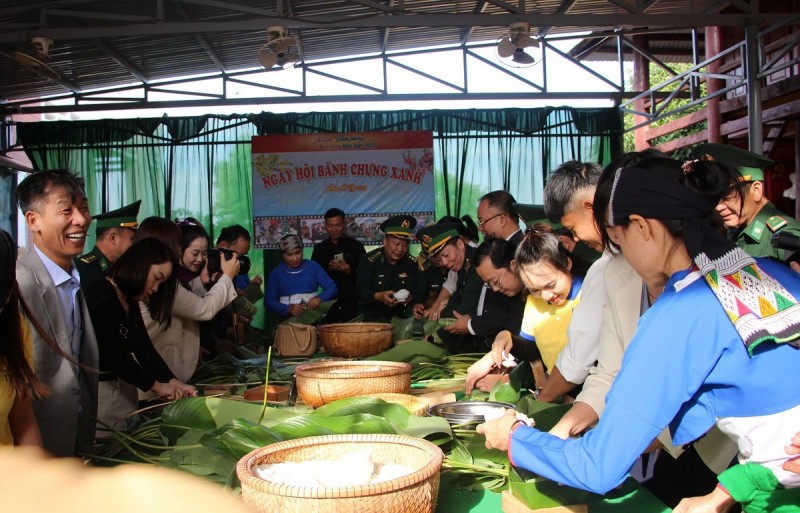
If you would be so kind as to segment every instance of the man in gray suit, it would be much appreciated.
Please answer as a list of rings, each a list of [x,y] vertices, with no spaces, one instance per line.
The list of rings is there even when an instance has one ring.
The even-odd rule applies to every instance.
[[[65,170],[34,172],[19,184],[16,193],[19,207],[33,236],[33,243],[17,263],[17,279],[21,293],[36,319],[65,354],[57,354],[31,325],[35,373],[49,388],[49,396],[34,402],[34,412],[40,427],[44,448],[55,456],[74,456],[92,445],[97,407],[97,373],[91,371],[98,368],[98,347],[91,321],[80,286],[80,278],[72,260],[83,252],[86,235],[91,219],[82,181]]]

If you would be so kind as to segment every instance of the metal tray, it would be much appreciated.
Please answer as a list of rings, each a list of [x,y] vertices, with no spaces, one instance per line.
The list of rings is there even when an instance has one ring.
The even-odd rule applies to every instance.
[[[509,403],[489,401],[459,401],[455,402],[444,403],[432,406],[428,410],[429,416],[439,416],[444,418],[452,424],[461,424],[471,422],[478,422],[483,423],[485,420],[484,416],[487,414],[495,414],[506,409],[514,409],[514,405]]]

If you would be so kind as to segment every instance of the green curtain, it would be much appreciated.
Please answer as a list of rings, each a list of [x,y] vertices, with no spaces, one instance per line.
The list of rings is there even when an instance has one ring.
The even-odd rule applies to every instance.
[[[498,189],[509,190],[519,202],[541,203],[543,187],[548,174],[566,160],[596,161],[604,165],[622,152],[622,119],[617,109],[544,108],[532,109],[495,109],[285,114],[264,113],[245,115],[114,120],[17,123],[17,137],[36,169],[67,168],[84,176],[91,212],[104,212],[142,198],[141,219],[153,215],[171,218],[193,216],[205,224],[214,240],[222,227],[237,223],[250,228],[252,212],[250,140],[253,135],[379,131],[424,130],[434,133],[436,216],[469,214],[475,218],[477,202],[484,193]],[[275,250],[251,255],[253,266],[251,275],[265,275],[281,258]]]

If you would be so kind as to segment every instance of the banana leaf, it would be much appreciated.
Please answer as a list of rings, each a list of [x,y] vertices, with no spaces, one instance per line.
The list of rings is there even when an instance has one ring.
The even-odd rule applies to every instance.
[[[440,361],[445,359],[447,355],[447,351],[439,346],[423,340],[412,340],[411,342],[396,346],[386,351],[370,357],[364,358],[364,360],[392,361],[397,362],[409,362],[414,359],[422,357],[435,361]]]
[[[525,480],[516,469],[512,469],[509,474],[509,489],[513,495],[532,510],[580,504],[584,504],[588,501],[598,501],[599,496],[586,491],[562,485],[551,480],[538,476]]]
[[[393,316],[390,321],[393,327],[393,340],[408,340],[413,338],[413,323],[414,317],[404,318]]]
[[[361,413],[366,413],[381,417],[391,421],[403,428],[407,426],[408,420],[411,415],[407,409],[400,405],[395,403],[388,403],[380,399],[368,397],[354,397],[345,404],[330,403],[319,408],[313,411],[310,415],[319,415],[335,417]]]
[[[504,403],[516,404],[520,399],[520,393],[518,389],[515,389],[511,383],[505,383],[498,381],[493,387],[489,394],[489,401],[506,402]]]
[[[215,482],[221,483],[225,483],[232,468],[235,470],[235,466],[238,460],[223,454],[208,450],[207,448],[201,446],[179,451],[170,451],[169,458],[170,465],[161,464],[161,466],[165,466],[188,472],[195,475],[207,478]]]
[[[313,310],[307,310],[298,316],[292,316],[281,322],[281,324],[286,323],[295,323],[308,325],[312,325],[316,324],[325,317],[335,301],[331,300],[331,301],[322,302]]]
[[[516,403],[516,409],[521,412],[534,419],[537,429],[544,431],[548,431],[553,428],[571,408],[572,404],[564,405],[555,404],[535,400],[531,395],[525,396]]]
[[[261,404],[230,400],[214,397],[193,397],[175,401],[164,409],[161,414],[161,432],[172,440],[176,440],[184,435],[186,431],[208,431],[216,429],[235,419],[243,419],[255,421],[259,418],[261,411]],[[262,421],[263,425],[270,426],[305,413],[308,409],[296,408],[268,408]]]

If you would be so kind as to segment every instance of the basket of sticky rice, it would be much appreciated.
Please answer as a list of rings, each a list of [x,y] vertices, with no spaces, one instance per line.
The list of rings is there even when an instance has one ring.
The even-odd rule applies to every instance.
[[[377,361],[335,361],[301,364],[296,369],[296,387],[299,398],[307,405],[315,408],[342,398],[385,393],[406,394],[410,392],[411,376],[411,365],[403,362]]]
[[[296,512],[421,513],[434,511],[438,494],[440,469],[443,461],[443,453],[437,446],[425,440],[403,435],[385,434],[357,434],[308,437],[276,443],[251,452],[238,461],[236,471],[241,484],[243,501],[257,512]]]
[[[337,323],[321,325],[318,329],[320,341],[325,352],[332,356],[348,358],[361,358],[376,355],[392,347],[393,326],[388,323],[361,322],[353,323]]]

